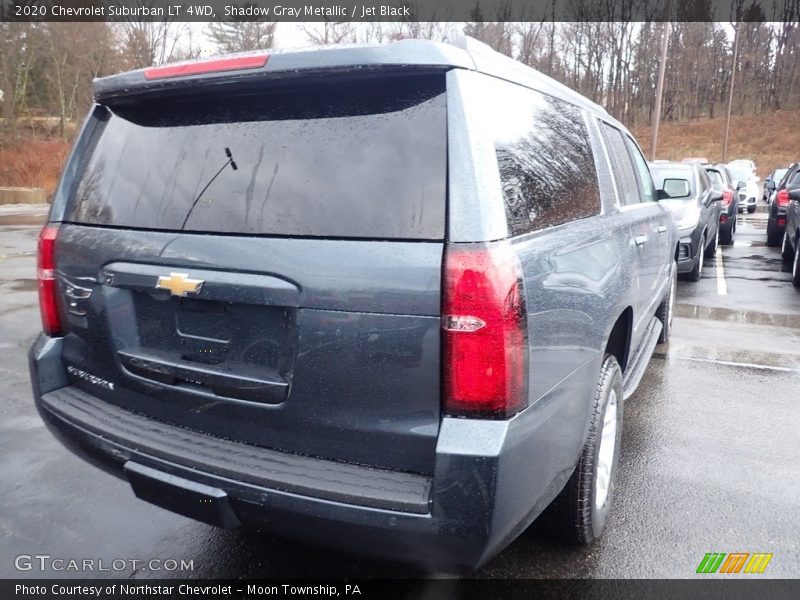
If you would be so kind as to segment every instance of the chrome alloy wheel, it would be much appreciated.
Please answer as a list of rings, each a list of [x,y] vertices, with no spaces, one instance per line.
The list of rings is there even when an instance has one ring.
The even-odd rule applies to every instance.
[[[617,425],[617,396],[616,391],[612,390],[605,411],[600,446],[598,453],[598,462],[595,477],[595,507],[598,511],[604,506],[610,490],[612,470],[615,457]]]

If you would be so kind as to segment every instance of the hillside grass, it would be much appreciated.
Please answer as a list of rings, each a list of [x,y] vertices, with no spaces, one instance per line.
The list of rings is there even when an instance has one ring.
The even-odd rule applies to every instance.
[[[70,149],[70,143],[60,138],[56,138],[33,136],[23,136],[0,143],[0,187],[37,187],[44,188],[48,196],[52,194],[54,190]]]
[[[756,163],[759,177],[763,179],[775,169],[800,160],[800,135],[796,135],[797,125],[800,121],[800,111],[777,111],[758,115],[732,116],[729,136],[728,161],[740,158],[751,159]],[[725,117],[684,122],[661,122],[656,159],[678,160],[688,157],[705,157],[714,163],[721,162],[725,128]],[[645,153],[649,155],[651,130],[648,126],[633,131]]]

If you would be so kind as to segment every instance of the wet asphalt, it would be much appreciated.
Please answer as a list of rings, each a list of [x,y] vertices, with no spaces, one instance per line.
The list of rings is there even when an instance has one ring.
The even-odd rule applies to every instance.
[[[604,537],[587,548],[564,547],[533,527],[474,575],[481,577],[530,578],[689,578],[706,552],[769,552],[775,555],[762,577],[797,577],[800,572],[800,299],[780,263],[779,249],[765,247],[765,212],[740,216],[736,242],[708,260],[700,283],[680,282],[672,342],[657,349],[637,393],[626,403],[616,502]],[[376,562],[301,545],[260,532],[221,530],[172,514],[136,499],[126,483],[97,470],[65,451],[45,429],[33,407],[28,378],[26,352],[40,327],[35,288],[35,245],[40,217],[32,214],[12,217],[0,213],[0,492],[0,578],[45,576],[150,578],[169,577],[215,578],[400,577],[434,575],[401,565]],[[144,568],[81,573],[15,569],[15,557],[22,554],[77,559],[102,559],[107,566],[115,559],[191,559],[193,570],[161,571]]]

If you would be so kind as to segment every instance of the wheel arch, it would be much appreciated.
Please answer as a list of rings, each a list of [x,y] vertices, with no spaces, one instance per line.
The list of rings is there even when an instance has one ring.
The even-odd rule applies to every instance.
[[[614,356],[617,360],[623,373],[625,373],[627,366],[630,351],[631,337],[633,325],[633,311],[632,307],[628,306],[622,312],[616,320],[607,337],[605,352]]]

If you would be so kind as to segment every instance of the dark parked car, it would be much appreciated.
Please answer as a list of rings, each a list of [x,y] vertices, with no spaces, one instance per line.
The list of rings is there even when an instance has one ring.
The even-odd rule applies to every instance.
[[[800,164],[794,163],[781,180],[776,193],[774,204],[784,203],[785,207],[785,228],[782,245],[782,258],[784,263],[792,266],[792,282],[795,287],[800,287]]]
[[[650,166],[660,202],[672,212],[679,228],[678,272],[687,274],[689,280],[696,281],[700,279],[706,254],[713,254],[716,250],[720,234],[720,219],[723,212],[722,202],[723,192],[714,188],[707,172],[702,166],[696,163],[670,162],[652,162]]]
[[[789,167],[781,180],[777,183],[771,204],[770,202],[767,225],[767,245],[773,247],[781,245],[783,241],[787,222],[787,210],[791,202],[789,192],[796,187],[799,182],[797,177],[798,163],[794,163]]]
[[[40,239],[38,273],[44,331],[29,351],[35,402],[48,427],[73,451],[127,480],[138,497],[193,518],[224,527],[246,525],[358,553],[437,565],[481,565],[512,540],[546,509],[566,541],[589,543],[603,532],[614,493],[624,402],[635,391],[656,344],[669,338],[675,294],[677,234],[672,216],[658,201],[642,151],[625,128],[602,109],[559,83],[469,40],[460,47],[404,40],[387,46],[240,55],[129,72],[95,81],[95,103],[69,160]]]
[[[778,168],[764,179],[762,199],[765,203],[769,202],[773,193],[774,193],[777,185],[781,180],[789,168]]]
[[[738,211],[738,196],[730,172],[725,164],[719,164],[712,166],[706,166],[705,169],[709,176],[713,188],[723,194],[721,202],[722,211],[720,215],[719,234],[719,242],[724,245],[732,245],[734,240]]]

